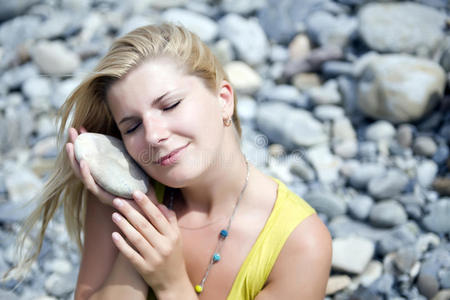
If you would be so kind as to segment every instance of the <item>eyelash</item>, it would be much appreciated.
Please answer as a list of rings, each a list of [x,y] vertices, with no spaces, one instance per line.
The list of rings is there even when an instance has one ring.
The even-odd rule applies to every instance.
[[[169,111],[173,109],[180,104],[181,100],[180,100],[174,104],[173,105],[163,109],[163,111]],[[125,132],[125,134],[129,134],[133,132],[141,123],[139,122],[136,126],[132,128]]]

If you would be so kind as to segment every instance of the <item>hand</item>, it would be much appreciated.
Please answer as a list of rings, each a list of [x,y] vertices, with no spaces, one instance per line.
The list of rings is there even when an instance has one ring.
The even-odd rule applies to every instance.
[[[169,210],[163,205],[156,206],[148,197],[141,192],[135,192],[132,196],[144,214],[141,214],[127,202],[117,198],[113,202],[118,211],[113,214],[113,220],[122,232],[122,235],[116,232],[112,234],[114,244],[119,250],[132,264],[155,293],[179,286],[181,282],[186,282],[187,276],[183,254],[181,236],[175,213]]]
[[[71,141],[66,144],[66,151],[73,170],[76,177],[80,179],[88,190],[102,203],[108,205],[113,206],[112,204],[113,200],[116,196],[106,191],[96,183],[90,172],[88,165],[86,161],[82,160],[78,162],[75,156],[74,149],[74,145],[75,141],[80,134],[87,132],[87,131],[84,127],[80,127],[79,133],[75,128],[71,127],[69,130],[69,140]],[[150,185],[147,194],[151,199],[156,199],[155,191]],[[133,206],[137,208],[136,204],[132,204]]]

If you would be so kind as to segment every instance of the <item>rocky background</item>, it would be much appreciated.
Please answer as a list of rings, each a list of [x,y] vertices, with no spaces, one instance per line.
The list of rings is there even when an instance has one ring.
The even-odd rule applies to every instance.
[[[447,0],[389,1],[376,2],[367,0],[190,0],[154,0],[132,1],[106,0],[0,0],[0,272],[6,271],[14,261],[14,242],[19,226],[32,207],[22,205],[41,190],[57,156],[55,113],[68,95],[105,52],[113,39],[141,25],[163,21],[182,23],[209,44],[224,64],[239,95],[239,112],[243,125],[243,149],[250,161],[271,175],[279,178],[317,209],[333,236],[333,266],[326,299],[374,300],[379,299],[450,299],[450,165],[449,154],[450,132],[450,32],[449,4]],[[14,290],[15,279],[0,283],[0,299],[71,299],[76,281],[79,257],[75,246],[67,236],[60,212],[49,226],[41,256],[24,283]]]

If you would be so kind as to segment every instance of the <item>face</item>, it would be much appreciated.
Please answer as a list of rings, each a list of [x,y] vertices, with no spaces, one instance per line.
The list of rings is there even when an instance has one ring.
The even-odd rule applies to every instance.
[[[107,102],[116,123],[121,133],[122,138],[128,152],[137,163],[146,171],[148,175],[165,184],[174,187],[183,187],[204,173],[213,162],[220,156],[220,152],[224,147],[223,143],[225,130],[222,119],[232,114],[233,108],[232,91],[230,86],[225,82],[216,94],[208,90],[200,78],[185,73],[170,58],[158,58],[143,63],[135,68],[109,88],[107,95]]]

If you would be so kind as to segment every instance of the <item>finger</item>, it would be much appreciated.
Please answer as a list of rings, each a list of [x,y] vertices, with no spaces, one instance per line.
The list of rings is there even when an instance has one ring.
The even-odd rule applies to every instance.
[[[170,210],[163,204],[160,204],[158,205],[160,209],[163,213],[168,221],[169,221],[171,225],[176,225],[174,226],[178,227],[177,219],[176,215],[174,211]]]
[[[163,235],[168,236],[172,233],[172,229],[167,219],[161,211],[145,194],[139,191],[133,192],[133,197],[137,203],[144,213],[144,214],[150,221],[157,230]]]
[[[149,241],[134,227],[130,223],[128,219],[126,219],[115,211],[112,215],[113,222],[117,225],[123,234],[126,238],[135,248],[142,257],[147,260],[151,260],[154,258],[156,253],[153,247],[155,246]]]
[[[135,251],[125,240],[118,232],[113,232],[112,234],[112,238],[113,242],[120,252],[138,269],[142,269],[145,263],[145,261],[138,252]]]
[[[85,133],[87,132],[86,128],[84,126],[80,126],[80,130],[79,128],[80,134]]]
[[[140,213],[127,202],[129,201],[125,201],[119,198],[115,198],[113,201],[113,205],[120,213],[124,215],[127,220],[142,234],[146,237],[147,240],[153,244],[156,244],[160,238],[160,235],[155,228],[144,215]]]
[[[78,133],[76,129],[72,127],[70,128],[69,129],[69,134],[70,142],[74,144],[77,137],[78,137]]]
[[[67,143],[66,145],[66,149],[67,155],[69,159],[71,166],[77,178],[82,179],[81,171],[80,168],[79,164],[76,160],[74,153],[74,145],[71,143]]]

